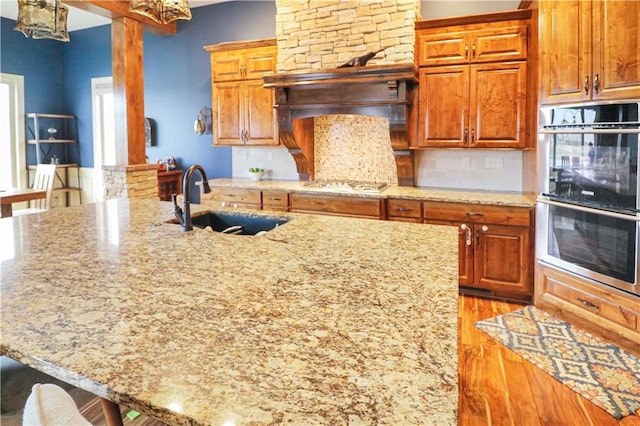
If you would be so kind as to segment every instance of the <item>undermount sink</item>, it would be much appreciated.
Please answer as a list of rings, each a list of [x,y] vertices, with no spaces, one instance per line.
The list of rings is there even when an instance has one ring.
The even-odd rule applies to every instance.
[[[288,222],[291,219],[283,217],[276,217],[246,214],[214,211],[206,211],[193,214],[191,218],[194,227],[203,228],[211,227],[214,232],[239,235],[255,235],[262,232],[267,232],[275,228]],[[171,220],[170,223],[178,223],[177,220]]]

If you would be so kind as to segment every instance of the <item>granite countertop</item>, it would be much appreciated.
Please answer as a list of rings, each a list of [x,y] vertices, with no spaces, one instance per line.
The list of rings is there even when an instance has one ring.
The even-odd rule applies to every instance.
[[[466,203],[531,208],[535,207],[537,194],[515,192],[499,191],[466,190],[460,189],[420,187],[411,187],[392,185],[379,193],[362,191],[346,192],[334,191],[304,186],[304,182],[298,181],[270,180],[252,181],[248,179],[236,178],[219,178],[209,180],[210,185],[221,187],[232,187],[265,190],[282,190],[292,192],[298,192],[341,195],[345,196],[364,197],[414,199],[433,201]]]
[[[226,235],[199,229],[182,234],[178,226],[165,222],[173,217],[170,202],[121,199],[0,220],[0,274],[2,318],[0,350],[4,354],[90,392],[172,424],[332,424],[456,424],[458,400],[457,301],[457,229],[449,227],[289,213],[283,215],[294,219],[261,237]]]

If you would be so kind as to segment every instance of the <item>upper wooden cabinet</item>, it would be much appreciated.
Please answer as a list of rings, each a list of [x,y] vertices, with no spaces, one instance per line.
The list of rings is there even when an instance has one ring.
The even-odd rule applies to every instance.
[[[600,0],[596,1],[561,1],[541,0],[539,4],[540,28],[541,85],[540,98],[542,104],[556,104],[597,100],[612,100],[640,98],[640,2]]]
[[[227,47],[232,50],[218,50],[211,56],[212,78],[214,82],[248,79],[262,79],[263,74],[275,71],[276,65],[276,48],[269,39],[265,42],[253,47],[246,47],[247,43],[236,43],[217,45],[220,49]]]
[[[442,28],[432,28],[419,31],[417,35],[417,58],[419,66],[451,65],[473,63],[518,60],[527,58],[527,25],[519,21],[511,21],[507,22],[491,23],[486,24],[486,28],[481,30],[465,29],[473,26],[462,25],[457,27],[460,31],[451,30],[443,33]]]
[[[414,147],[501,148],[525,148],[535,145],[527,133],[527,124],[535,110],[536,96],[528,96],[530,69],[533,65],[528,59],[531,10],[429,21],[416,22],[416,33],[419,70],[419,135]]]
[[[260,41],[237,43],[228,43],[204,47],[211,53],[214,145],[278,145],[277,121],[273,110],[274,100],[274,91],[263,87],[263,75],[275,71],[277,53],[275,40],[260,40]]]
[[[421,125],[419,129],[419,147],[427,147],[524,148],[526,140],[525,128],[527,104],[526,100],[527,74],[527,64],[523,62],[509,62],[462,66],[428,67],[420,70],[420,108]]]

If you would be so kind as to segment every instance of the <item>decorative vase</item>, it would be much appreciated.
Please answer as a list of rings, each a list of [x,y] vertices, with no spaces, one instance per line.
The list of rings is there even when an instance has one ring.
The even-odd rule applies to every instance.
[[[249,172],[251,182],[252,181],[257,181],[261,180],[264,174],[264,171],[259,171],[261,172]]]

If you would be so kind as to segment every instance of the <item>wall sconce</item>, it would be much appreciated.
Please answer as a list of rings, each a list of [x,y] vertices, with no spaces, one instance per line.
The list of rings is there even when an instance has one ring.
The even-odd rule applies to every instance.
[[[199,135],[206,134],[212,134],[212,109],[205,106],[205,107],[200,110],[194,123],[194,129],[195,133]]]
[[[18,0],[19,11],[14,30],[22,32],[27,37],[31,36],[34,39],[48,38],[60,41],[68,42],[69,38],[67,30],[67,24],[68,8],[58,0]]]
[[[190,20],[192,17],[190,9],[188,4],[188,0],[131,0],[129,11],[137,13],[146,16],[159,23],[166,24],[178,19],[183,19]]]

